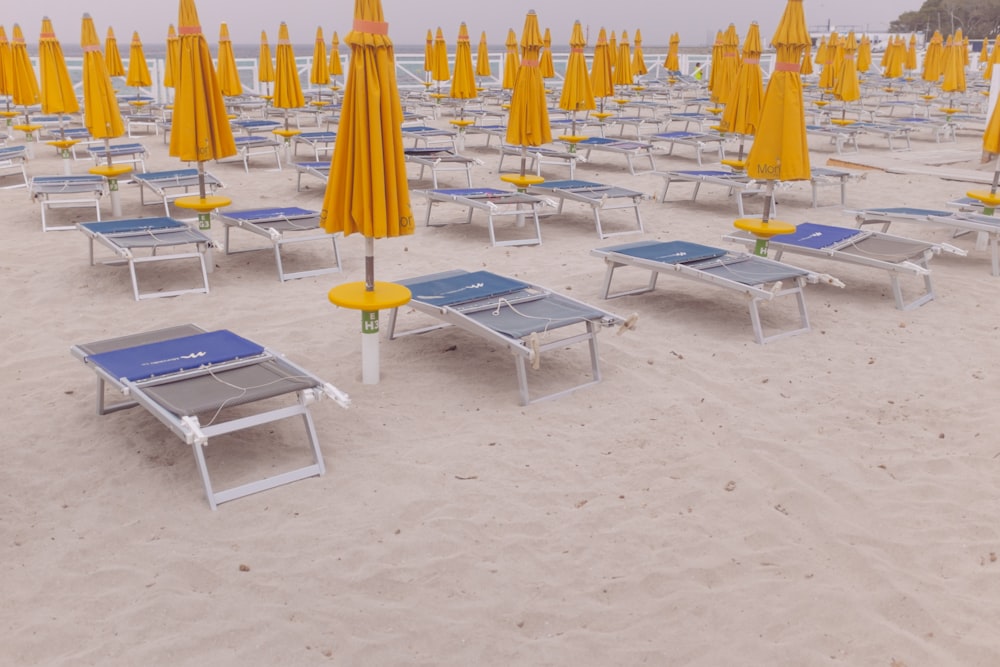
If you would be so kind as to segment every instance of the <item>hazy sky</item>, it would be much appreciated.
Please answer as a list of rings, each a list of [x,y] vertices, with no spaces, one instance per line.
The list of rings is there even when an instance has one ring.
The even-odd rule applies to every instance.
[[[716,31],[734,23],[742,37],[751,21],[759,22],[764,40],[770,37],[785,7],[785,0],[620,0],[609,2],[570,0],[382,0],[391,39],[398,44],[423,44],[427,29],[441,27],[450,46],[454,42],[460,22],[465,21],[475,42],[484,29],[491,44],[502,44],[509,27],[520,33],[527,10],[536,9],[542,29],[551,28],[554,45],[567,43],[574,20],[590,28],[590,44],[595,41],[600,27],[631,34],[639,27],[647,45],[664,45],[672,32],[680,32],[682,47],[711,43]],[[78,44],[82,13],[90,12],[102,37],[110,24],[123,42],[137,29],[144,42],[163,43],[168,24],[176,23],[179,1],[139,2],[130,0],[36,0],[32,2],[6,2],[0,13],[0,22],[9,32],[12,24],[19,23],[29,43],[36,43],[43,15],[52,18],[57,36],[65,44]],[[234,43],[256,43],[263,28],[273,43],[280,21],[287,21],[293,43],[310,44],[319,25],[328,41],[335,29],[342,37],[351,28],[354,0],[282,0],[278,2],[267,0],[201,0],[197,5],[202,25],[211,44],[216,44],[219,24],[227,21]],[[831,24],[872,31],[884,31],[902,12],[919,9],[924,0],[804,0],[805,17],[811,29]]]

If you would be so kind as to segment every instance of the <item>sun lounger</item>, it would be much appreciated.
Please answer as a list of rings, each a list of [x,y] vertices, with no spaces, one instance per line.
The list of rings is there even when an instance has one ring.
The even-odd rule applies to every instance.
[[[811,124],[806,126],[806,134],[828,138],[830,143],[834,144],[835,148],[837,154],[842,154],[846,145],[851,147],[850,153],[857,153],[859,149],[857,141],[857,136],[862,130],[853,126],[819,125]]]
[[[303,175],[309,175],[317,178],[322,181],[325,186],[329,178],[329,173],[331,165],[330,161],[312,161],[308,162],[295,162],[294,166],[297,172],[297,191],[302,191],[301,180]]]
[[[637,174],[633,160],[635,158],[644,158],[648,160],[650,167],[648,171],[656,171],[652,153],[652,144],[647,142],[613,139],[602,137],[590,137],[585,140],[577,143],[577,151],[584,151],[584,158],[589,161],[591,152],[596,151],[621,155],[625,157],[630,174],[635,175]]]
[[[405,306],[441,321],[434,325],[400,332],[396,331],[398,308],[390,312],[389,337],[394,339],[453,326],[507,349],[514,355],[521,404],[525,405],[562,396],[581,388],[597,383],[601,379],[597,346],[597,333],[602,326],[626,325],[626,321],[614,314],[559,294],[541,286],[484,271],[469,272],[457,270],[397,281],[411,289],[412,300]],[[585,341],[590,351],[590,377],[581,383],[534,398],[529,394],[528,365],[538,371],[543,353]]]
[[[840,194],[839,201],[840,205],[846,205],[846,194],[847,182],[852,176],[851,172],[841,169],[826,167],[812,167],[810,180],[812,192],[812,207],[818,207],[818,188],[826,186],[839,186]]]
[[[163,119],[150,113],[143,113],[141,114],[131,114],[124,117],[127,135],[131,138],[139,134],[150,135],[148,134],[159,135],[159,122]],[[142,130],[141,134],[138,130]]]
[[[1,189],[5,189],[27,187],[29,178],[27,172],[26,165],[28,157],[25,145],[0,147],[0,176],[6,177],[12,174],[20,174],[20,182],[4,185]]]
[[[711,151],[716,152],[720,161],[724,158],[723,136],[699,132],[677,131],[653,134],[648,140],[655,142],[662,142],[670,145],[665,155],[673,155],[674,148],[679,145],[694,148],[697,162],[700,167],[703,163],[702,158],[703,153]]]
[[[910,135],[915,128],[908,126],[893,123],[883,122],[858,122],[851,126],[866,134],[871,134],[881,136],[887,139],[889,149],[892,151],[911,149]],[[894,140],[902,139],[905,143],[905,148],[899,148],[894,144]]]
[[[502,144],[505,142],[507,129],[505,124],[474,124],[467,127],[465,130],[466,137],[473,135],[486,135],[485,147],[489,147],[492,138],[496,137]]]
[[[413,146],[432,146],[439,147],[443,146],[455,149],[455,140],[458,134],[454,131],[426,126],[402,126],[402,135],[404,139],[408,138],[413,140]]]
[[[505,158],[510,157],[520,160],[523,156],[527,158],[526,170],[533,171],[541,177],[543,165],[550,165],[568,168],[570,180],[575,178],[575,171],[577,162],[587,162],[580,152],[573,150],[565,150],[543,146],[535,147],[528,147],[523,152],[521,146],[502,143],[500,147],[500,157],[497,168],[498,173],[502,171]]]
[[[276,120],[260,119],[240,118],[232,120],[230,124],[233,129],[242,131],[246,135],[263,134],[265,135],[270,134],[276,129],[284,128],[284,123]]]
[[[639,206],[644,197],[643,193],[622,187],[580,180],[564,180],[562,181],[550,181],[527,187],[527,193],[558,199],[558,207],[556,213],[561,215],[565,201],[580,202],[591,207],[594,216],[597,233],[601,239],[624,234],[644,231]],[[636,228],[623,231],[607,232],[602,228],[601,211],[622,210],[634,210]]]
[[[643,116],[614,116],[610,118],[608,124],[619,127],[619,137],[624,137],[625,128],[633,128],[635,139],[643,139],[643,130],[648,130],[648,133],[655,133],[660,131],[665,121],[662,119],[651,115]]]
[[[491,246],[537,245],[541,243],[541,236],[539,218],[539,208],[544,205],[555,205],[550,201],[544,198],[519,192],[489,188],[469,188],[467,189],[443,189],[415,190],[414,193],[423,195],[427,201],[425,224],[429,226],[439,226],[446,223],[432,224],[430,220],[433,206],[439,203],[450,203],[465,207],[468,211],[464,224],[471,223],[474,211],[479,210],[486,213]],[[495,219],[502,217],[514,218],[516,227],[527,226],[525,222],[526,218],[533,222],[534,235],[526,238],[497,240],[495,229]]]
[[[840,227],[806,222],[798,225],[795,233],[771,237],[768,247],[774,259],[780,261],[784,252],[824,258],[839,262],[885,270],[889,275],[896,307],[901,310],[911,310],[935,298],[930,271],[928,263],[933,256],[944,251],[964,255],[963,251],[946,244],[937,244],[891,235],[881,232]],[[904,300],[899,275],[915,276],[923,281],[924,292],[908,302]],[[725,237],[752,247],[757,239],[744,231],[731,233]]]
[[[883,232],[887,231],[891,222],[898,221],[939,224],[951,228],[956,236],[974,232],[977,236],[976,249],[990,248],[991,253],[991,275],[1000,277],[1000,218],[969,212],[952,212],[947,210],[927,209],[912,207],[888,207],[848,211],[855,215],[858,226],[881,223]]]
[[[78,142],[69,148],[74,160],[89,159],[89,154],[84,154],[87,147],[92,145],[103,144],[103,140],[94,139],[90,134],[88,128],[74,127],[69,128],[49,128],[45,137],[48,140],[69,139],[74,139]],[[59,153],[60,149],[57,148],[55,152]]]
[[[671,184],[675,182],[686,182],[695,184],[690,201],[695,201],[703,184],[718,186],[727,188],[730,196],[735,195],[739,216],[744,217],[744,197],[761,195],[765,192],[760,186],[743,172],[736,172],[724,170],[675,170],[657,173],[664,179],[664,186],[658,197],[659,202],[665,202],[667,193]]]
[[[418,165],[420,169],[418,180],[423,179],[425,168],[430,170],[434,189],[438,187],[438,176],[440,172],[457,171],[466,173],[467,186],[472,187],[472,166],[483,164],[480,160],[458,154],[454,149],[443,147],[426,146],[404,148],[405,162]]]
[[[839,285],[835,279],[772,260],[745,253],[735,253],[723,249],[682,241],[644,241],[595,249],[592,254],[605,260],[607,269],[602,290],[604,299],[650,292],[655,289],[658,276],[664,273],[737,291],[747,297],[755,340],[762,344],[811,330],[803,290],[806,283],[828,282]],[[765,335],[758,305],[765,301],[771,301],[784,296],[794,297],[798,308],[798,321],[794,327],[784,329],[770,335]],[[648,283],[644,287],[611,293],[611,285],[616,269],[624,265],[650,271]]]
[[[333,151],[336,139],[337,133],[330,131],[316,131],[312,132],[304,132],[298,135],[292,136],[293,155],[298,156],[298,150],[300,145],[306,147],[312,151],[315,160],[320,160],[322,154],[330,155]]]
[[[282,170],[279,151],[281,143],[275,139],[263,136],[250,135],[233,137],[238,152],[235,158],[226,158],[218,162],[225,162],[234,159],[243,161],[245,172],[249,173],[249,164],[252,157],[259,155],[273,155],[278,170]]]
[[[76,229],[75,225],[49,226],[47,219],[47,210],[65,208],[93,208],[97,220],[101,220],[100,209],[100,197],[107,193],[107,181],[99,175],[72,175],[68,176],[36,176],[31,178],[28,185],[29,195],[40,203],[42,230],[47,231]]]
[[[112,164],[130,164],[140,171],[146,171],[145,158],[149,153],[144,145],[139,143],[126,143],[122,144],[112,144],[107,146],[103,144],[94,144],[87,147],[87,151],[97,165],[106,164],[109,158]]]
[[[907,117],[893,118],[892,122],[904,126],[912,128],[915,131],[925,131],[931,133],[934,137],[937,143],[947,140],[952,142],[956,141],[955,125],[946,119],[927,118],[912,116]]]
[[[219,218],[225,226],[224,241],[224,248],[227,255],[251,250],[232,251],[230,243],[230,231],[235,227],[266,238],[272,243],[279,279],[282,283],[287,280],[327,274],[341,271],[340,257],[335,235],[327,233],[319,227],[320,212],[295,207],[233,211],[219,211]],[[281,252],[284,245],[313,242],[332,243],[334,265],[329,267],[291,272],[284,271]]]
[[[163,203],[165,215],[170,217],[169,203],[175,199],[185,196],[190,193],[193,187],[196,192],[199,185],[198,170],[194,168],[186,168],[173,170],[139,173],[133,174],[132,180],[140,186],[140,203],[145,206],[144,193],[148,189],[160,199],[156,202],[150,204]],[[212,173],[204,172],[204,178],[207,194],[214,194],[217,188],[224,186]]]
[[[190,324],[72,346],[71,353],[97,374],[97,412],[101,415],[136,406],[144,408],[192,448],[209,506],[214,510],[219,504],[306,478],[325,474],[324,463],[309,405],[326,395],[345,408],[350,401],[343,392],[272,350],[225,330],[210,332]],[[220,449],[212,450],[223,456],[245,451],[246,443],[236,439],[230,446],[213,438],[293,417],[302,417],[312,462],[306,466],[223,490],[214,490],[205,455],[210,438]],[[127,395],[127,400],[111,404],[105,403],[105,386]],[[229,409],[242,405],[238,415],[229,418]]]
[[[204,233],[178,220],[164,217],[116,220],[112,221],[80,223],[76,227],[88,237],[90,265],[95,265],[94,243],[98,242],[116,254],[114,259],[101,261],[105,264],[127,264],[130,273],[134,297],[137,301],[150,298],[170,297],[190,293],[209,293],[206,257],[212,245],[212,239]],[[202,283],[200,287],[140,293],[137,274],[137,265],[195,258],[199,264]],[[194,246],[192,251],[159,254],[159,250],[180,246]],[[136,251],[149,251],[149,255],[136,256]]]
[[[673,123],[683,124],[683,131],[689,131],[692,124],[696,125],[699,132],[704,133],[713,125],[719,124],[719,116],[714,114],[699,112],[686,112],[672,112],[667,116],[666,121],[668,126]]]

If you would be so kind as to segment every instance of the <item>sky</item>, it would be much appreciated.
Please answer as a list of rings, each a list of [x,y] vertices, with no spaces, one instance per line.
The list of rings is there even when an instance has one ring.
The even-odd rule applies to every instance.
[[[590,31],[589,44],[595,43],[599,28],[632,34],[640,27],[645,45],[665,45],[671,33],[679,32],[682,46],[709,45],[717,32],[733,22],[742,37],[753,20],[759,23],[764,40],[769,39],[786,5],[784,0],[617,0],[613,2],[590,2],[579,0],[381,0],[391,39],[398,45],[423,44],[428,29],[442,28],[447,42],[453,45],[460,22],[465,21],[475,42],[484,30],[491,45],[502,44],[510,27],[519,35],[528,9],[536,9],[541,29],[550,28],[554,45],[567,43],[575,19]],[[57,37],[65,44],[78,44],[82,13],[90,12],[102,38],[109,24],[122,42],[137,30],[144,42],[163,43],[169,23],[176,23],[179,1],[140,2],[122,0],[37,0],[30,2],[6,2],[0,13],[0,21],[10,37],[12,23],[19,23],[29,44],[36,44],[43,15],[52,19]],[[341,38],[350,30],[354,4],[353,0],[252,0],[243,3],[230,0],[202,0],[196,3],[202,25],[210,44],[216,44],[220,22],[227,22],[233,43],[256,43],[263,28],[273,44],[281,20],[288,24],[293,44],[312,44],[317,27],[322,27],[328,41],[335,29]],[[830,23],[836,28],[852,27],[858,31],[881,32],[903,12],[918,10],[924,0],[804,0],[805,19],[811,30],[818,30]]]

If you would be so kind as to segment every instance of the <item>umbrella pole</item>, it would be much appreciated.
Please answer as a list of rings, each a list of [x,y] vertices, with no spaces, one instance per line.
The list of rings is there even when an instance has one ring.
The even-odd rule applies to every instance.
[[[379,323],[379,310],[362,310],[362,380],[364,384],[378,384],[380,377]],[[375,292],[374,265],[374,237],[365,237],[365,292]]]

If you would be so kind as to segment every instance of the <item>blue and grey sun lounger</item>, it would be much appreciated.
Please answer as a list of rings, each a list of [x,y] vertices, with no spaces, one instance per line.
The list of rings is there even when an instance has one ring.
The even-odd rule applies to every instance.
[[[654,142],[661,142],[669,144],[669,148],[665,154],[671,156],[676,145],[685,146],[694,148],[697,162],[700,167],[703,163],[702,156],[705,152],[716,152],[719,161],[725,158],[723,142],[724,138],[720,135],[701,132],[681,131],[673,131],[653,134],[649,139]]]
[[[40,203],[41,219],[43,231],[71,230],[76,228],[75,224],[50,226],[47,221],[47,210],[65,208],[93,208],[97,220],[101,220],[100,205],[100,198],[109,191],[106,180],[100,175],[36,176],[29,181],[28,190],[32,198]]]
[[[310,175],[322,181],[324,188],[328,180],[331,166],[331,161],[310,161],[306,162],[295,162],[294,166],[297,172],[296,191],[302,191],[301,180],[303,175]]]
[[[486,271],[455,270],[397,281],[411,289],[412,299],[404,308],[410,308],[438,320],[436,325],[396,332],[398,308],[390,312],[389,339],[433,331],[453,326],[507,349],[514,355],[521,405],[558,397],[598,382],[601,378],[597,345],[597,335],[600,327],[633,325],[634,317],[627,321],[612,313],[554,292],[541,286]],[[586,341],[590,351],[590,375],[583,382],[534,398],[530,397],[528,383],[528,364],[538,371],[542,353]]]
[[[455,149],[444,147],[428,146],[424,147],[412,147],[404,148],[404,157],[406,162],[420,166],[418,180],[423,179],[425,168],[430,170],[434,189],[438,187],[438,176],[440,172],[457,171],[466,173],[467,186],[472,187],[472,166],[484,164],[478,159],[461,155]]]
[[[324,464],[309,406],[325,394],[346,408],[350,401],[343,392],[272,350],[226,330],[208,332],[189,324],[72,346],[71,353],[97,374],[97,412],[101,415],[136,406],[144,408],[192,448],[209,506],[215,511],[218,504],[325,473]],[[293,417],[300,417],[305,428],[311,463],[302,467],[218,491],[213,488],[205,453],[210,439]],[[236,438],[211,441],[220,449],[212,450],[223,458],[246,452],[248,442]],[[129,398],[114,404],[105,403],[106,385]],[[229,418],[231,408],[243,406],[236,415]],[[250,412],[261,401],[267,401],[266,406]]]
[[[130,164],[140,171],[146,171],[145,158],[149,153],[142,143],[107,144],[94,144],[87,147],[87,151],[97,165],[107,163],[109,156],[112,164]]]
[[[561,181],[550,181],[527,187],[527,193],[558,199],[557,215],[562,213],[564,202],[569,201],[579,202],[590,206],[594,216],[597,233],[601,239],[628,233],[644,232],[639,205],[645,197],[643,193],[623,187],[579,180],[563,180]],[[624,210],[633,209],[635,217],[635,229],[611,232],[605,232],[602,225],[601,211]]]
[[[287,280],[327,274],[341,271],[340,257],[335,235],[327,233],[319,227],[320,212],[294,207],[285,207],[232,211],[228,210],[220,211],[218,216],[225,226],[224,245],[226,255],[262,249],[256,248],[235,251],[231,249],[230,238],[231,229],[238,228],[266,238],[272,243],[279,279],[282,283]],[[332,244],[333,256],[333,265],[316,269],[286,272],[282,261],[281,248],[286,245],[313,241]]]
[[[733,290],[746,296],[751,318],[755,340],[762,344],[811,330],[803,289],[807,283],[825,282],[842,286],[836,279],[765,258],[684,241],[645,241],[595,249],[590,253],[605,260],[607,267],[602,292],[605,299],[650,292],[655,289],[658,276],[664,273]],[[794,297],[798,308],[798,322],[794,328],[781,330],[771,335],[764,334],[759,308],[761,302],[771,301],[784,296]],[[611,293],[611,285],[616,270],[624,265],[649,271],[650,277],[646,286]]]
[[[635,171],[634,158],[646,158],[649,163],[649,171],[656,171],[652,153],[653,144],[643,141],[622,140],[602,137],[589,137],[583,141],[577,143],[577,150],[583,152],[583,157],[589,162],[592,151],[596,151],[622,155],[626,158],[627,166],[630,174],[635,175],[640,172]]]
[[[429,226],[440,226],[446,223],[431,223],[431,215],[434,204],[445,203],[457,204],[468,209],[464,224],[471,223],[474,211],[479,210],[486,214],[491,246],[535,245],[542,243],[539,219],[539,207],[546,205],[554,205],[554,203],[542,197],[519,192],[492,188],[467,188],[465,189],[444,189],[414,190],[413,193],[423,195],[427,201],[425,224]],[[513,218],[517,227],[527,227],[526,219],[531,219],[534,229],[534,235],[525,238],[497,240],[495,226],[495,220],[502,217]]]
[[[249,164],[252,157],[259,155],[274,155],[278,172],[282,169],[279,151],[281,143],[273,138],[265,136],[250,135],[248,136],[235,136],[234,140],[237,150],[237,155],[232,158],[225,158],[217,162],[224,162],[236,160],[242,161],[245,171],[249,174]]]
[[[140,186],[140,201],[141,205],[147,205],[144,199],[144,193],[148,189],[159,198],[159,202],[150,202],[154,204],[163,202],[165,216],[170,216],[169,203],[173,200],[190,194],[193,187],[196,192],[199,185],[198,169],[194,168],[185,168],[173,170],[139,173],[134,173],[131,179]],[[210,173],[204,172],[204,180],[208,194],[214,194],[217,188],[223,187],[221,181]],[[171,192],[177,190],[181,192]]]
[[[674,170],[656,173],[664,179],[664,186],[658,197],[659,202],[665,202],[670,185],[676,182],[694,183],[694,188],[690,200],[695,201],[703,184],[719,186],[726,188],[730,197],[735,195],[739,215],[744,217],[744,197],[761,195],[764,191],[758,184],[747,176],[745,172],[737,172],[721,169],[714,170]]]
[[[138,300],[151,298],[168,297],[189,293],[209,293],[206,257],[212,246],[212,239],[204,233],[180,221],[165,217],[78,223],[77,228],[89,238],[89,257],[91,266],[95,264],[94,242],[98,242],[113,252],[116,258],[102,261],[103,264],[127,264],[130,272],[134,298]],[[140,293],[136,268],[139,264],[155,263],[193,258],[199,262],[202,283],[201,287]],[[188,245],[195,246],[193,251],[158,254],[160,249]],[[136,256],[136,251],[149,251],[149,255]]]
[[[313,157],[316,161],[320,160],[322,154],[332,154],[336,140],[337,133],[333,131],[311,131],[292,136],[293,155],[297,157],[299,146],[305,146],[313,153]]]
[[[946,252],[962,255],[967,253],[947,244],[936,244],[874,231],[805,222],[797,225],[795,233],[775,236],[769,240],[769,247],[774,259],[780,261],[784,252],[823,258],[844,263],[884,270],[888,273],[896,307],[901,310],[911,310],[935,298],[929,262],[934,255]],[[915,276],[923,281],[924,292],[907,303],[904,299],[899,275]],[[757,239],[745,232],[739,231],[725,237],[752,247]]]
[[[20,182],[12,185],[3,185],[0,189],[5,189],[27,187],[29,179],[27,173],[26,164],[28,156],[27,149],[23,144],[19,146],[14,146],[0,147],[0,176],[7,176],[11,174],[20,174],[21,178]]]

